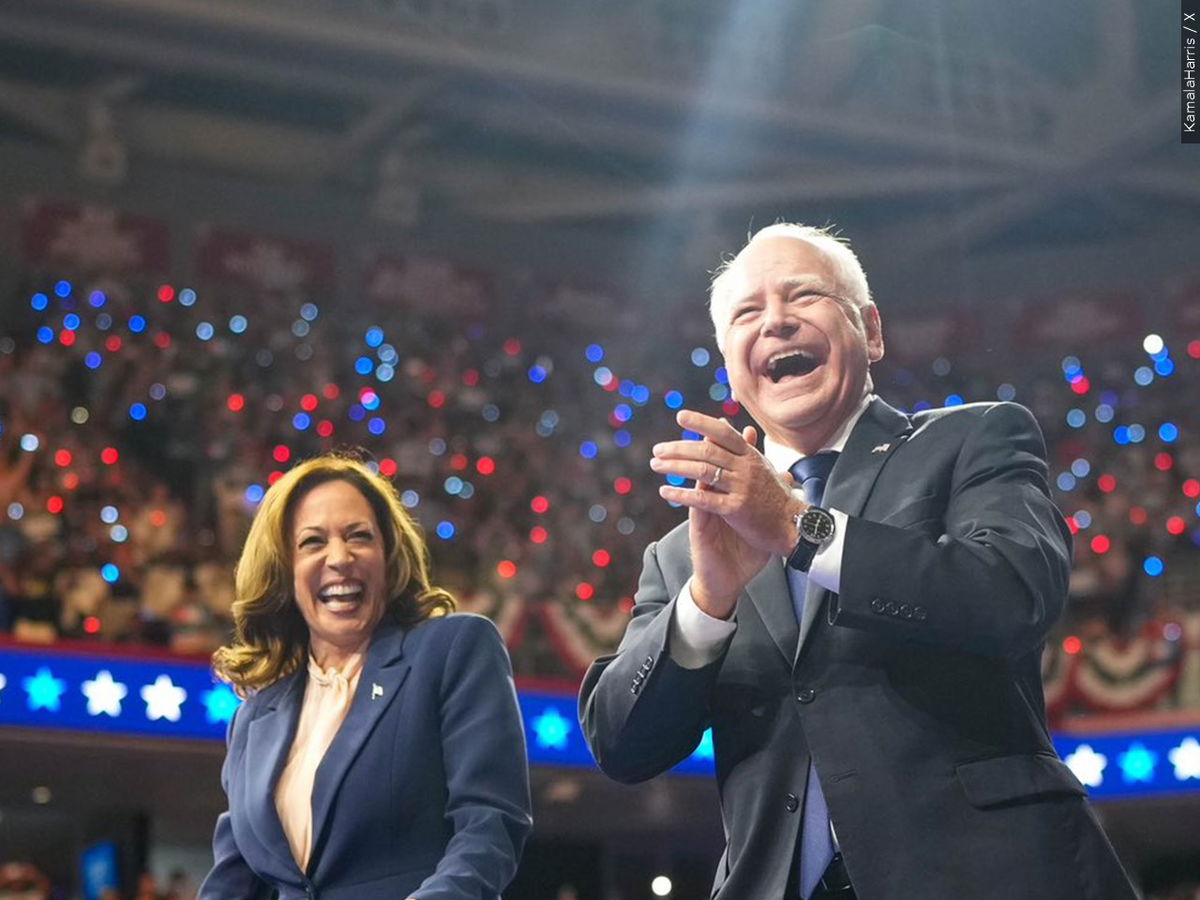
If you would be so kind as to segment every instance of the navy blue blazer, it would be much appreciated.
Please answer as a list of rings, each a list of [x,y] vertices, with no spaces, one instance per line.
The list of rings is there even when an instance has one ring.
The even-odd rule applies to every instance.
[[[231,724],[222,779],[230,808],[218,818],[214,838],[214,866],[200,887],[199,900],[238,900],[256,898],[343,900],[496,900],[513,877],[532,822],[524,735],[508,656],[495,625],[481,616],[458,614],[430,620],[408,629],[382,623],[371,642],[349,713],[316,772],[313,790],[313,845],[307,873],[300,870],[292,855],[275,808],[274,791],[295,735],[307,679],[306,667],[253,695],[238,710]]]

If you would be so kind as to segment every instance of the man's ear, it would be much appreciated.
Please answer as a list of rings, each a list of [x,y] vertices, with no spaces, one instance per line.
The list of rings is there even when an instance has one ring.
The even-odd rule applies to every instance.
[[[880,361],[884,357],[885,349],[881,321],[876,304],[869,303],[861,309],[861,313],[866,339],[869,361],[873,363]]]

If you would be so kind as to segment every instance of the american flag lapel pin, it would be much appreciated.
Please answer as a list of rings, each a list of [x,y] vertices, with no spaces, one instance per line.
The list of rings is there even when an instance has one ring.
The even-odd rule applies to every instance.
[[[375,700],[383,695],[383,687],[376,683],[372,683],[371,696],[371,700]]]
[[[883,443],[873,448],[872,453],[886,453],[890,447],[890,443]]]

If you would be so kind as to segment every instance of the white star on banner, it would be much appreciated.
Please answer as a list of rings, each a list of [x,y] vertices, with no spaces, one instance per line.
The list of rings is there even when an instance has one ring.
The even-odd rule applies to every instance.
[[[166,719],[173,722],[179,721],[181,714],[180,707],[188,695],[183,688],[174,685],[170,677],[164,674],[158,676],[152,685],[143,686],[140,691],[141,696],[147,705],[147,717],[151,720]]]
[[[1106,756],[1095,752],[1089,744],[1081,744],[1075,751],[1065,758],[1065,762],[1081,783],[1089,787],[1099,787],[1103,780],[1103,773],[1108,761]]]
[[[1175,775],[1178,780],[1185,781],[1191,778],[1200,779],[1200,741],[1193,737],[1186,737],[1179,746],[1169,751],[1168,756],[1175,769]]]
[[[115,717],[121,714],[121,701],[128,695],[128,689],[126,685],[115,681],[108,670],[102,670],[97,673],[95,679],[84,682],[81,689],[88,700],[87,708],[90,716],[98,716],[104,714]]]

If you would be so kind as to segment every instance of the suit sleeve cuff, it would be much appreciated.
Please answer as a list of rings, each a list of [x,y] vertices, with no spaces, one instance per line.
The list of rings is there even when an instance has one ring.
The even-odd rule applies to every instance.
[[[808,570],[807,577],[820,586],[833,593],[840,593],[840,578],[845,545],[845,539],[848,522],[848,516],[840,510],[832,509],[829,510],[835,521],[835,531],[833,539],[816,553]]]
[[[674,605],[670,626],[669,653],[673,662],[685,669],[699,669],[718,660],[737,627],[735,619],[725,620],[715,618],[702,611],[695,603],[691,593],[689,580],[681,589]]]

